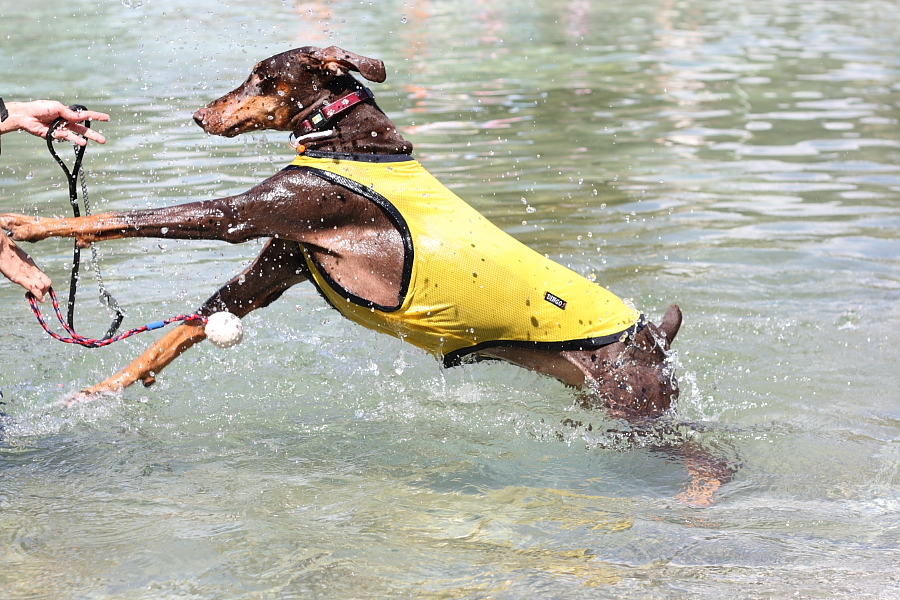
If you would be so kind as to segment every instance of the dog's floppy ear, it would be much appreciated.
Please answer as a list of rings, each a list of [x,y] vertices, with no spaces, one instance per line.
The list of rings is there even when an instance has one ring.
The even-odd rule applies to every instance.
[[[665,347],[668,351],[671,343],[681,327],[683,315],[679,305],[671,305],[666,312],[659,328],[665,335]]]
[[[648,352],[661,353],[670,349],[672,343],[682,324],[682,313],[679,305],[671,305],[664,315],[662,323],[658,326],[652,323],[650,323],[635,336],[633,342],[634,347]]]
[[[386,72],[384,64],[381,60],[365,57],[342,49],[336,46],[331,46],[312,54],[322,62],[322,66],[336,75],[344,75],[352,71],[357,71],[368,80],[378,83],[384,82],[386,78]]]

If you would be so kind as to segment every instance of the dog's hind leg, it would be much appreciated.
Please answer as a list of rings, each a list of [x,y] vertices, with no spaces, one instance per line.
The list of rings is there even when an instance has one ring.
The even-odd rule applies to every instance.
[[[266,306],[277,299],[288,288],[307,279],[305,263],[299,245],[294,242],[271,239],[253,263],[209,298],[198,311],[203,315],[225,310],[242,317],[254,310]],[[146,386],[152,385],[159,372],[192,346],[206,338],[204,326],[187,322],[168,333],[152,345],[126,368],[98,384],[86,389],[76,401],[85,399],[94,394],[119,391],[140,380]]]

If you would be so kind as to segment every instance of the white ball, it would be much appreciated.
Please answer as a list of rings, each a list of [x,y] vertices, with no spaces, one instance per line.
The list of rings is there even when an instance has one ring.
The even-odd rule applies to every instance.
[[[227,348],[238,344],[242,341],[243,335],[243,330],[242,323],[239,317],[229,312],[217,312],[210,316],[205,327],[205,332],[208,340],[218,347],[223,348]]]

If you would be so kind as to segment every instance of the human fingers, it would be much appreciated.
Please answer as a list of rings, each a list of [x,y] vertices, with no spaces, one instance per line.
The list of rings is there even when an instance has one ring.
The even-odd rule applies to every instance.
[[[50,278],[36,267],[34,267],[33,272],[29,273],[27,279],[20,283],[33,294],[38,301],[44,302],[45,296],[49,291],[52,284]]]
[[[78,145],[83,146],[87,144],[87,138],[96,141],[101,144],[106,142],[106,138],[97,132],[76,124],[69,124],[66,128],[62,128],[54,132],[54,139],[66,140]]]
[[[103,135],[96,131],[83,125],[76,123],[70,123],[64,128],[62,128],[58,131],[64,131],[73,132],[78,135],[81,142],[74,140],[70,137],[56,136],[62,139],[67,139],[84,146],[84,138],[87,138],[102,144],[106,143],[106,139]]]
[[[59,116],[61,117],[70,123],[78,123],[82,121],[109,121],[109,114],[99,112],[92,110],[73,110],[67,106],[62,106],[59,110]]]
[[[64,118],[68,121],[73,122],[78,122],[87,120],[108,121],[110,118],[108,114],[89,110],[84,110],[76,111],[63,105],[59,110],[59,116]]]
[[[87,140],[83,137],[76,134],[71,130],[67,128],[61,128],[53,132],[53,139],[69,141],[80,146],[84,146],[87,144]]]

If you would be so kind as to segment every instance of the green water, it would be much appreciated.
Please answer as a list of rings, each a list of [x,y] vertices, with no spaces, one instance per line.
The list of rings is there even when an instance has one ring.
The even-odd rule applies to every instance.
[[[257,60],[295,46],[333,44],[385,60],[390,78],[373,89],[428,169],[514,236],[629,299],[657,321],[671,302],[683,307],[686,322],[676,342],[683,396],[659,436],[624,435],[625,424],[579,406],[571,390],[511,366],[485,364],[444,371],[428,355],[347,323],[304,284],[245,319],[246,341],[228,351],[201,344],[164,371],[156,386],[66,410],[66,396],[117,371],[149,344],[153,332],[95,351],[50,340],[34,321],[20,288],[0,282],[0,376],[7,439],[0,443],[0,598],[249,598],[890,598],[900,596],[900,401],[896,326],[900,320],[900,13],[893,1],[654,1],[624,5],[606,0],[310,2],[83,0],[31,3],[0,0],[0,94],[7,100],[49,97],[111,113],[114,121],[97,126],[111,141],[87,150],[90,198],[96,210],[155,206],[240,192],[288,163],[292,154],[284,134],[212,139],[191,122],[190,113],[240,83]],[[129,239],[100,245],[105,283],[128,312],[128,328],[191,310],[256,255],[261,246]],[[39,139],[10,133],[0,158],[0,210],[64,216],[69,209],[61,174]],[[675,498],[691,482],[684,463],[659,446],[680,438],[740,468],[709,509],[688,508]],[[71,258],[71,243],[51,240],[26,248],[64,290]],[[77,318],[82,332],[98,336],[108,322],[87,276]]]

